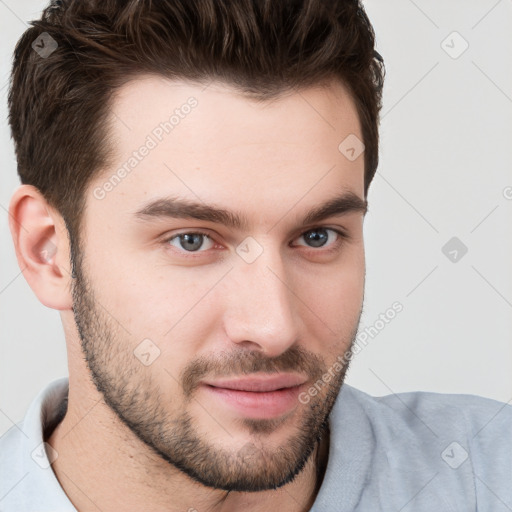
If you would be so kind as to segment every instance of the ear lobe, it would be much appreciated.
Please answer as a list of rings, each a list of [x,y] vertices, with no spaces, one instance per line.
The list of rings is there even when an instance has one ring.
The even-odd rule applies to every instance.
[[[45,306],[59,310],[70,310],[72,306],[71,285],[71,272],[69,256],[69,240],[66,225],[60,214],[50,206],[38,189],[30,185],[21,185],[14,193],[11,199],[9,207],[9,225],[15,248],[18,263],[27,282],[38,298]]]

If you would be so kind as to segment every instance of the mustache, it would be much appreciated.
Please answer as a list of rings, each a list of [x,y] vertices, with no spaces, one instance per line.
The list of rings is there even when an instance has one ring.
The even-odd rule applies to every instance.
[[[298,372],[310,376],[313,381],[318,380],[327,371],[327,367],[323,359],[316,354],[294,345],[281,355],[268,358],[258,351],[239,350],[235,352],[220,352],[210,357],[202,356],[191,362],[182,370],[180,377],[185,397],[189,397],[205,378],[221,378],[238,376],[261,372],[266,373]]]

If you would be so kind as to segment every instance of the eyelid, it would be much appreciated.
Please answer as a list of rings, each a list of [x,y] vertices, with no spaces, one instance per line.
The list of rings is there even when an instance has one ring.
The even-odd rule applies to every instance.
[[[188,234],[198,234],[202,235],[210,240],[215,246],[216,242],[210,233],[204,230],[200,229],[188,229],[165,237],[161,242],[167,245],[167,244],[179,253],[188,255],[193,256],[196,254],[201,254],[207,252],[207,250],[189,251],[181,250],[175,247],[170,246],[169,242],[180,236]]]
[[[304,247],[314,252],[327,252],[335,250],[339,247],[340,243],[349,239],[350,235],[343,229],[339,227],[320,226],[307,227],[301,231],[293,240],[297,239],[311,231],[323,229],[335,232],[339,236],[339,240],[331,245],[327,249],[311,247],[300,245],[300,247]],[[217,243],[213,236],[206,230],[199,228],[184,230],[165,237],[163,238],[162,243],[167,244],[172,240],[182,235],[189,234],[199,234],[204,236],[209,239],[215,244]],[[209,250],[201,251],[187,251],[174,248],[181,254],[185,254],[189,257],[193,257],[196,255],[207,252]]]

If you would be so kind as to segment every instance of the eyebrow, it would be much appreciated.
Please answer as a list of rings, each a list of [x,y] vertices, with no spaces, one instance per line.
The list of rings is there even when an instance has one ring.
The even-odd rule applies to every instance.
[[[133,215],[138,219],[144,221],[150,221],[156,219],[174,218],[193,219],[221,224],[237,230],[248,230],[249,221],[241,213],[210,205],[176,197],[166,197],[153,200],[146,204]],[[349,191],[331,199],[307,212],[301,220],[301,225],[316,223],[331,217],[344,215],[353,212],[359,212],[365,215],[368,208],[368,203],[353,192]]]

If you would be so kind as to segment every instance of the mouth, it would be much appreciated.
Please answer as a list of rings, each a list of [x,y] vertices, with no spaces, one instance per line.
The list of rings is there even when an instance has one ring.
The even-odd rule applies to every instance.
[[[218,388],[229,389],[237,391],[258,392],[269,392],[299,386],[306,382],[307,378],[297,374],[276,374],[274,375],[265,375],[255,376],[255,375],[233,379],[224,379],[205,381],[203,384]]]
[[[229,409],[239,415],[254,419],[273,418],[287,413],[299,404],[298,396],[307,381],[306,377],[296,374],[272,374],[274,375],[246,376],[234,379],[220,379],[202,382],[202,387],[216,403],[220,407]]]

